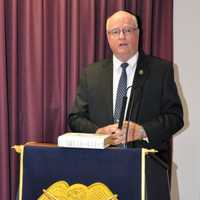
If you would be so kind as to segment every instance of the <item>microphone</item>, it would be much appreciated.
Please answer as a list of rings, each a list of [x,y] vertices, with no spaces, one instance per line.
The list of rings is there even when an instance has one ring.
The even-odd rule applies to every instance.
[[[121,108],[119,121],[118,126],[119,129],[121,129],[123,124],[125,111],[127,102],[127,96],[125,96],[127,95],[123,96],[122,103],[122,107]],[[134,86],[132,85],[126,88],[126,94],[128,90],[128,89]]]
[[[121,129],[123,125],[125,111],[126,109],[127,99],[127,95],[125,95],[122,100],[122,105],[120,113],[119,123],[118,124],[118,128]],[[128,132],[130,117],[131,116],[129,113],[129,117],[127,127],[125,134],[125,143],[123,144],[123,148],[127,148],[127,142]],[[128,90],[134,86],[132,85],[126,88],[126,94]],[[132,102],[131,107],[130,114],[132,111],[133,107]],[[133,103],[133,98],[132,101]],[[133,94],[134,96],[134,93]],[[131,97],[130,98],[131,100]]]
[[[134,101],[136,97],[137,94],[138,96],[138,92],[141,92],[141,88],[138,84],[137,86],[138,87],[136,87],[132,85],[132,86],[129,87],[133,87],[134,90],[132,94],[132,98],[130,97],[131,104],[130,105],[130,109],[128,115],[128,119],[126,116],[127,120],[127,125],[125,135],[125,139],[124,148],[128,148],[127,142],[128,140],[128,132],[131,119],[131,116],[133,111],[134,105]],[[132,147],[137,148],[149,148],[149,146],[147,142],[148,141],[140,140],[136,140],[132,142]],[[137,116],[138,111],[136,110],[135,111]],[[135,117],[135,121],[137,121],[137,117]]]
[[[127,146],[128,136],[128,132],[131,118],[132,110],[133,112],[134,103],[135,95],[136,91],[137,90],[133,91],[132,100],[130,95],[131,105],[128,115],[127,124],[125,135],[125,139],[124,148],[125,148],[129,147]],[[134,85],[130,86],[133,87],[133,86]],[[136,88],[135,86],[134,89]]]

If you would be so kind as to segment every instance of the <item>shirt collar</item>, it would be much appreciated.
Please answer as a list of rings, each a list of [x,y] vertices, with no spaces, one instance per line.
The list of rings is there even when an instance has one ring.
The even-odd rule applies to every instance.
[[[125,62],[129,64],[128,68],[131,67],[129,68],[134,68],[136,66],[138,58],[139,53],[137,52],[136,54],[127,61]],[[120,67],[123,62],[121,61],[113,54],[113,65],[116,70],[120,69]]]

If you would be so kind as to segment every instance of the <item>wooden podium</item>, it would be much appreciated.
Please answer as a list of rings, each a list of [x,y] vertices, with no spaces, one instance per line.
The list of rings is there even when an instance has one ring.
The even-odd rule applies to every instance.
[[[131,149],[109,148],[101,150],[99,149],[86,149],[53,147],[21,146],[20,167],[20,183],[19,200],[35,200],[39,198],[47,188],[56,182],[61,181],[66,181],[71,186],[78,184],[84,185],[89,188],[91,184],[101,183],[108,187],[114,195],[113,198],[107,198],[106,200],[157,200],[170,200],[170,191],[168,177],[167,167],[154,155],[153,151],[145,149]],[[92,200],[103,200],[97,196]],[[75,200],[85,200],[83,197]],[[53,198],[51,199],[64,200],[57,198]]]

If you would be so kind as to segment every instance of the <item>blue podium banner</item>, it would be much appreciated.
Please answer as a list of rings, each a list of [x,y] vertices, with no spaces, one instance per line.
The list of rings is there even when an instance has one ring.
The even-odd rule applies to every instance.
[[[109,200],[141,200],[141,189],[142,173],[141,169],[142,157],[142,149],[128,149],[110,148],[101,150],[93,149],[77,149],[71,148],[49,147],[41,147],[25,146],[21,158],[20,200],[37,200],[49,186],[59,181],[66,181],[69,186],[76,184],[89,186],[95,183],[101,183],[109,188],[115,196]],[[55,196],[47,198],[49,194],[47,194],[45,199],[57,199]],[[80,198],[80,200],[85,200]]]

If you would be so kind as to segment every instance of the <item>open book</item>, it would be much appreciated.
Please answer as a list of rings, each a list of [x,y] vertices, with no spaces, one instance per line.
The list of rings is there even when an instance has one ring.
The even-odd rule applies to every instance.
[[[84,133],[80,133],[68,132],[58,137],[58,146],[63,147],[82,148],[102,149],[103,149],[109,146],[110,144],[110,136],[108,135],[102,134]]]

